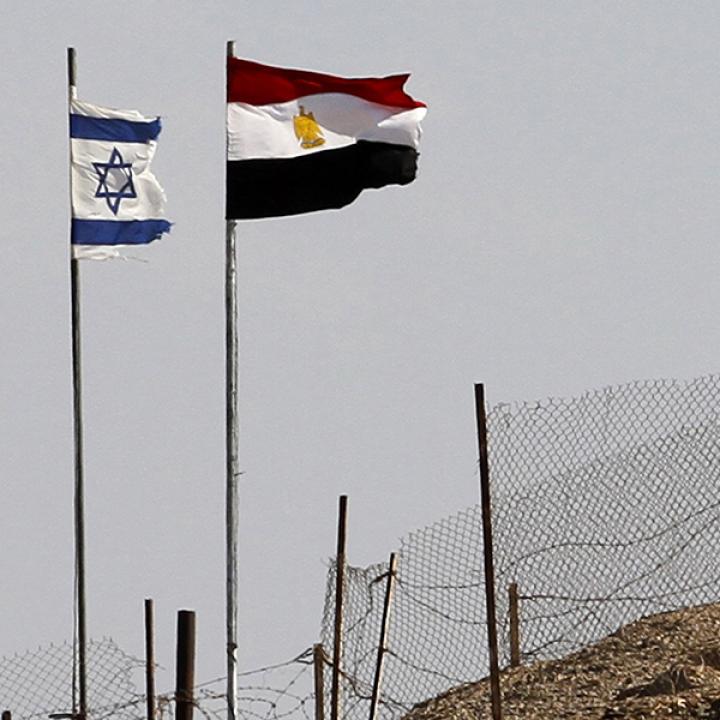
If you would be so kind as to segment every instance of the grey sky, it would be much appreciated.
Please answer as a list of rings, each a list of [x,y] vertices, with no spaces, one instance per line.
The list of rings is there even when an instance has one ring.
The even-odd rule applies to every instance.
[[[186,606],[198,610],[199,680],[224,673],[224,383],[223,310],[224,52],[227,39],[235,39],[237,55],[269,63],[357,76],[412,71],[409,92],[429,104],[418,179],[412,186],[367,193],[344,211],[239,225],[241,400],[241,666],[251,667],[286,658],[317,640],[327,557],[333,553],[337,494],[350,494],[350,562],[364,564],[385,559],[399,537],[477,500],[472,384],[484,380],[491,403],[563,395],[644,377],[689,377],[716,370],[720,349],[717,233],[720,219],[719,66],[720,7],[714,2],[208,2],[6,2],[0,27],[3,153],[0,396],[0,505],[2,516],[0,654],[70,637],[72,590],[72,440],[69,331],[67,141],[65,48],[77,47],[80,99],[164,116],[164,126],[153,168],[167,193],[173,234],[136,254],[149,261],[82,264],[86,447],[89,634],[113,636],[129,652],[142,653],[142,598],[156,598],[160,662],[171,667],[175,610]]]

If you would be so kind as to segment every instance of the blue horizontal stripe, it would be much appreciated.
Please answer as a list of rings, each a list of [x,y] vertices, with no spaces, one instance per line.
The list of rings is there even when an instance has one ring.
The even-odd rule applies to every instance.
[[[161,123],[159,118],[149,122],[114,119],[95,118],[82,115],[70,114],[70,138],[106,141],[143,143],[157,138],[161,129]]]
[[[146,244],[151,242],[170,230],[170,222],[161,219],[120,221],[110,220],[92,220],[72,219],[71,228],[71,243],[79,245],[131,245]]]

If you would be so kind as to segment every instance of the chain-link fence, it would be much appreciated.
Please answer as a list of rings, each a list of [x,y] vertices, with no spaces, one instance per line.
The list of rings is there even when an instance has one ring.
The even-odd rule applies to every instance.
[[[3,710],[9,710],[16,719],[46,718],[50,713],[70,713],[73,709],[73,645],[67,643],[38,648],[37,650],[0,658],[0,702]],[[95,720],[112,716],[121,720],[134,720],[138,717],[143,717],[143,698],[136,693],[133,678],[134,670],[143,666],[142,662],[124,652],[110,639],[90,640],[87,645],[88,691],[88,705]]]
[[[0,658],[0,710],[9,710],[14,720],[39,720],[55,714],[69,715],[73,710],[73,646],[67,643],[42,647],[37,650]],[[288,661],[266,667],[238,673],[237,715],[244,720],[283,720],[290,717],[308,720],[313,716],[312,673],[312,651],[307,650]],[[87,649],[87,664],[88,712],[89,720],[143,720],[147,717],[146,696],[136,691],[134,675],[145,666],[144,662],[124,652],[110,639],[89,641]],[[207,720],[226,720],[226,678],[220,677],[197,685],[194,689],[195,716]],[[174,692],[160,692],[156,698],[156,720],[173,720],[175,713]]]
[[[507,586],[516,581],[521,599],[521,651],[525,660],[558,657],[587,644],[646,614],[717,600],[720,593],[720,555],[714,551],[720,536],[720,427],[718,421],[720,376],[708,376],[688,382],[667,381],[645,382],[591,392],[574,399],[493,408],[488,417],[498,609],[502,662],[508,663]],[[397,717],[416,703],[487,674],[486,630],[480,510],[473,507],[402,539],[399,551],[398,583],[392,618],[381,705],[383,718]],[[364,569],[351,568],[347,577],[345,639],[343,667],[343,715],[348,718],[367,718],[382,612],[384,564]],[[334,568],[330,569],[323,627],[324,644],[331,648],[334,611]]]

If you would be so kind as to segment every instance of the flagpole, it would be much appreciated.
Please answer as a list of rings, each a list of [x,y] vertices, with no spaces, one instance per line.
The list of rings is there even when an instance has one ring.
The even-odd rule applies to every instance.
[[[81,362],[80,305],[80,277],[78,261],[73,255],[71,245],[70,255],[71,315],[72,349],[73,421],[74,439],[74,523],[75,555],[75,618],[77,625],[78,686],[79,696],[79,708],[73,708],[73,712],[82,720],[87,717],[86,658],[86,643],[85,560],[84,525],[84,491]],[[74,48],[68,48],[67,54],[68,64],[68,105],[76,96],[76,57]]]
[[[236,255],[235,220],[226,219],[226,272],[225,276],[226,334],[226,562],[227,568],[226,587],[227,671],[227,720],[236,720],[237,692],[237,581],[238,511],[238,484],[239,469],[238,458],[239,436],[237,407],[238,391],[237,287],[236,278]],[[234,41],[227,41],[227,57],[234,57]]]

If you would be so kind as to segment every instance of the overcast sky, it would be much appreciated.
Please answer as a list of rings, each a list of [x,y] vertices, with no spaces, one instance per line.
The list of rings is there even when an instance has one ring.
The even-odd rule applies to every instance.
[[[367,192],[342,211],[238,225],[241,416],[240,663],[245,669],[288,658],[318,640],[327,558],[334,553],[337,495],[350,496],[349,561],[357,566],[384,560],[402,535],[477,501],[473,382],[484,381],[491,404],[577,394],[584,390],[641,378],[690,377],[718,370],[720,343],[719,221],[720,7],[716,2],[523,2],[501,1],[229,2],[5,1],[0,32],[2,47],[2,282],[0,286],[0,509],[2,601],[0,655],[70,638],[72,630],[72,437],[68,252],[68,168],[65,48],[77,48],[79,99],[164,117],[154,170],[167,193],[172,235],[134,254],[147,260],[82,264],[85,417],[88,627],[90,637],[111,636],[127,651],[142,656],[142,598],[155,598],[160,662],[172,667],[176,609],[198,611],[198,680],[224,674],[224,57],[226,40],[235,39],[237,55],[268,63],[354,76],[413,72],[408,91],[428,104],[418,179],[408,187]]]

